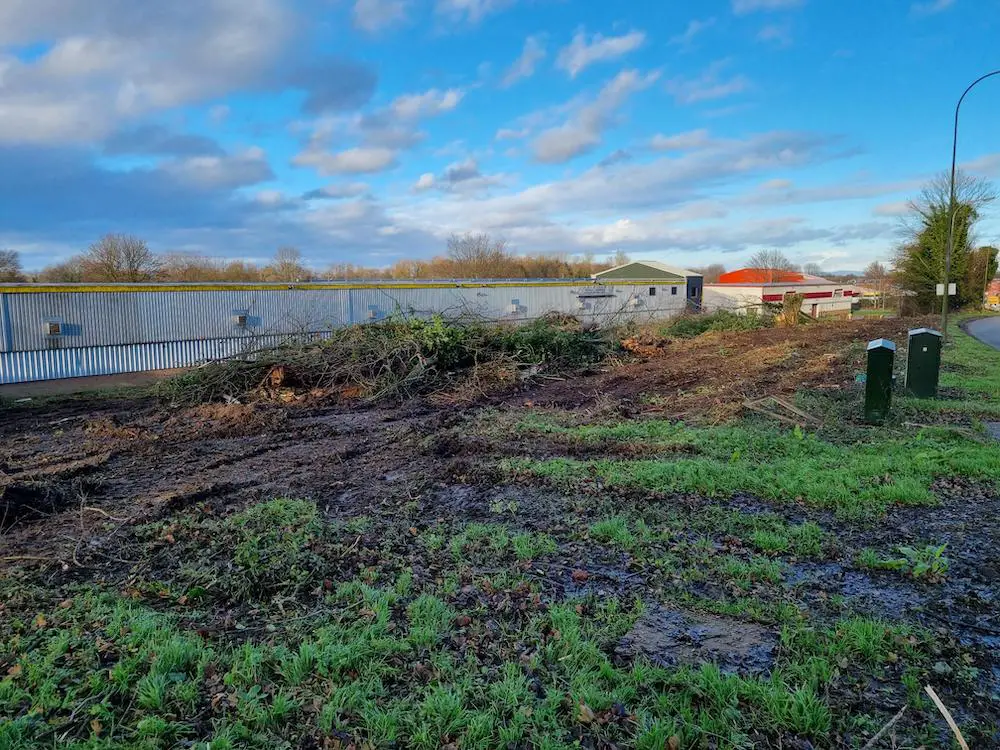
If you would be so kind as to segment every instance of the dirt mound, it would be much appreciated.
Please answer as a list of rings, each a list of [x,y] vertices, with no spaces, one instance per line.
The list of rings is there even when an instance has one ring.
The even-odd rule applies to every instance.
[[[863,368],[865,341],[886,337],[904,345],[908,330],[928,323],[921,319],[886,319],[880,320],[821,322],[806,325],[735,332],[707,333],[692,339],[663,339],[653,342],[642,338],[630,339],[626,347],[646,360],[605,369],[593,375],[535,386],[516,398],[522,403],[526,397],[535,405],[571,409],[592,406],[600,401],[612,400],[630,403],[644,411],[682,418],[697,416],[711,421],[729,418],[741,412],[743,401],[771,395],[790,396],[803,388],[843,389],[854,382],[855,373]]]
[[[181,409],[169,417],[163,424],[162,439],[174,441],[193,439],[238,437],[258,434],[278,428],[287,421],[288,415],[286,410],[259,404],[205,404]]]

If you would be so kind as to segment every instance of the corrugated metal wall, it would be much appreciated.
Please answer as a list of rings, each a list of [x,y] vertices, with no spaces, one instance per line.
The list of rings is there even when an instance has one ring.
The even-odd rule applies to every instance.
[[[223,289],[208,291],[60,291],[0,293],[0,384],[183,367],[211,359],[235,356],[246,350],[276,344],[294,335],[318,335],[344,325],[382,320],[394,314],[423,317],[433,315],[525,322],[555,311],[575,315],[588,322],[606,324],[620,321],[665,318],[683,311],[686,303],[684,286],[659,285],[650,297],[650,285],[600,284],[583,281],[579,283],[484,284],[352,286],[343,288]],[[59,323],[60,335],[51,335],[48,324]]]

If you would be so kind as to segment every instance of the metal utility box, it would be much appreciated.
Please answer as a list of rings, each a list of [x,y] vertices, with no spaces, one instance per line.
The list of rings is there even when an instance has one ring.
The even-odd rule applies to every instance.
[[[889,413],[893,380],[893,366],[896,347],[893,342],[885,339],[876,339],[867,344],[867,369],[864,408],[864,420],[869,423],[877,424],[883,422]]]
[[[941,332],[926,328],[909,330],[905,387],[906,393],[919,398],[933,398],[937,396],[941,358],[942,336]]]

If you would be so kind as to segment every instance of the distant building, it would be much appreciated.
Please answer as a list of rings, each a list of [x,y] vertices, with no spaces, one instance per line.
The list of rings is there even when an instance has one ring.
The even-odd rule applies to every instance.
[[[704,309],[708,311],[727,310],[738,312],[759,311],[767,304],[781,304],[787,295],[799,294],[803,297],[802,312],[814,318],[835,316],[849,317],[855,297],[860,295],[852,285],[798,272],[756,268],[744,268],[720,275],[719,282],[705,285],[704,294]]]
[[[689,304],[696,308],[700,308],[703,300],[703,279],[702,275],[686,269],[672,266],[656,261],[644,261],[631,262],[595,274],[591,277],[597,281],[607,282],[620,281],[632,284],[650,283],[650,295],[658,293],[654,290],[663,287],[663,292],[675,297],[682,293]]]

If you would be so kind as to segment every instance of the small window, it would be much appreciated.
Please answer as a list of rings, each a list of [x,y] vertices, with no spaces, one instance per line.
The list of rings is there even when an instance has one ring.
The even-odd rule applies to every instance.
[[[62,336],[62,323],[54,321],[50,321],[46,323],[46,331],[48,336]]]
[[[248,324],[248,315],[240,313],[234,316],[234,322],[237,327],[246,328]]]
[[[842,297],[843,295],[843,289],[835,289],[834,292],[833,296],[836,297]]]
[[[676,296],[677,294],[677,287],[675,286],[673,287],[671,287],[671,294],[672,296]]]
[[[648,292],[650,297],[656,296],[656,287],[649,287],[649,291]]]

